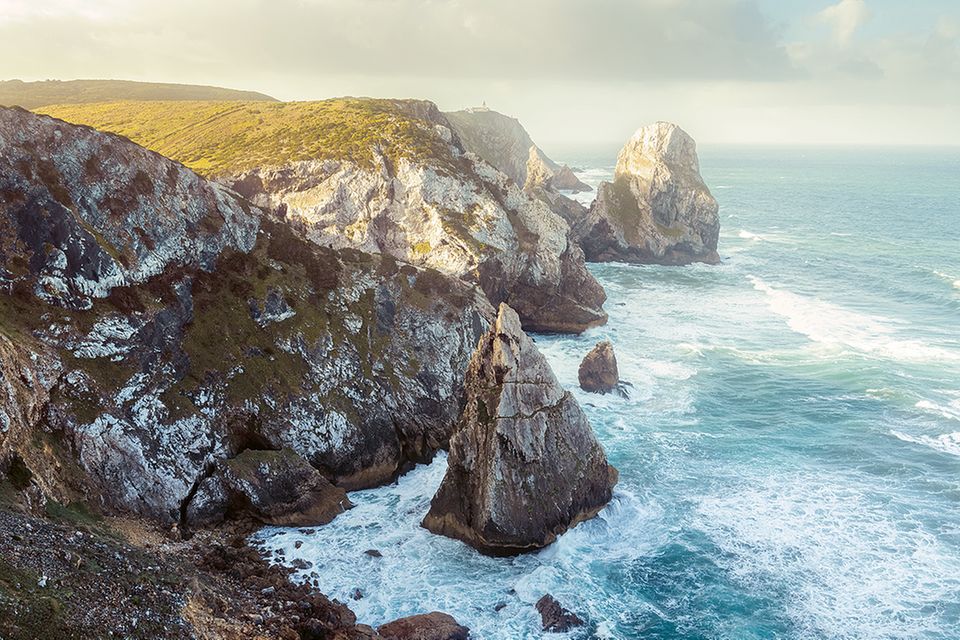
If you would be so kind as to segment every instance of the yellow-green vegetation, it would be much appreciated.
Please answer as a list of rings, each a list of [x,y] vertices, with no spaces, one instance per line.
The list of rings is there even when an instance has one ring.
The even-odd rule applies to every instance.
[[[214,176],[236,173],[260,167],[282,166],[295,161],[336,159],[353,161],[364,166],[372,166],[377,148],[391,161],[403,157],[451,168],[455,162],[448,145],[435,131],[432,123],[418,116],[408,102],[382,99],[341,98],[314,102],[209,102],[199,101],[121,102],[46,106],[36,111],[71,122],[122,135],[139,144],[180,162],[203,175]]]
[[[46,105],[105,102],[123,100],[222,100],[275,101],[271,97],[261,93],[209,86],[112,80],[85,80],[24,82],[19,80],[0,81],[0,105],[19,106],[30,109]]]

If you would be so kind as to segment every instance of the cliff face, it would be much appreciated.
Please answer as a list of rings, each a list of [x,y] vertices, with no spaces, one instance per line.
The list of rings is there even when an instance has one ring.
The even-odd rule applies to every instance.
[[[676,125],[660,122],[638,130],[619,153],[614,183],[603,183],[588,214],[573,224],[574,234],[590,261],[614,261],[675,265],[697,262],[715,263],[719,261],[717,246],[719,231],[718,205],[699,174],[699,164],[694,140]]]
[[[519,186],[525,185],[528,177],[528,162],[531,151],[536,145],[520,122],[516,119],[486,108],[473,108],[444,114],[467,150],[477,155],[494,167],[507,175]],[[555,171],[559,166],[538,150],[543,157],[544,167]]]
[[[290,450],[344,488],[370,486],[388,480],[410,461],[427,459],[446,442],[456,421],[466,363],[493,310],[471,284],[379,256],[315,246],[221,187],[208,183],[183,167],[123,139],[14,109],[0,109],[0,365],[7,397],[0,420],[0,467],[23,466],[32,486],[63,502],[87,498],[106,511],[137,514],[166,523],[184,523],[203,481],[246,450]]]
[[[227,139],[200,149],[180,147],[164,148],[162,136],[157,147],[176,158],[192,159],[262,208],[279,212],[316,244],[337,249],[348,248],[384,254],[479,284],[492,303],[507,302],[515,307],[529,330],[578,332],[606,321],[603,290],[584,267],[582,254],[569,237],[568,224],[542,201],[528,196],[513,181],[475,155],[466,152],[448,120],[430,102],[345,100],[298,104],[293,118],[287,106],[240,106],[211,116],[224,129]],[[284,122],[283,135],[297,144],[277,150],[269,157],[262,157],[262,148],[275,144],[272,137],[243,146],[238,141],[261,135]],[[209,135],[210,106],[201,105],[184,115],[180,106],[176,122],[190,121],[200,135]],[[152,114],[148,105],[130,114],[128,105],[117,105],[119,117],[133,120],[118,129],[138,140],[135,122]],[[71,109],[56,114],[83,121],[88,111]],[[158,114],[177,107],[162,105],[153,107]],[[100,107],[98,117],[111,112],[110,107]],[[205,152],[221,154],[195,160]]]
[[[422,524],[433,532],[461,539],[482,552],[494,555],[511,555],[540,548],[553,542],[564,530],[596,514],[609,500],[617,476],[574,397],[560,386],[544,357],[521,329],[517,314],[502,304],[495,324],[480,341],[470,363],[466,381],[466,403],[457,432],[451,440],[447,473]]]

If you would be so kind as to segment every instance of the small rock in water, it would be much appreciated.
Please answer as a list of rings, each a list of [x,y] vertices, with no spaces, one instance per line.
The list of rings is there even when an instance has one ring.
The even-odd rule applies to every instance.
[[[382,553],[379,551],[375,549],[369,549],[364,552],[365,555],[376,558],[382,558]]]
[[[314,565],[312,562],[299,558],[297,558],[291,562],[291,566],[296,569],[301,570],[305,570],[310,568]]]
[[[549,594],[545,594],[536,604],[536,608],[541,616],[543,630],[550,632],[565,632],[575,627],[582,626],[585,622],[575,614],[566,609],[555,599]]]
[[[497,612],[501,611],[503,609],[507,606],[507,602],[498,602],[494,607],[494,611]]]
[[[583,358],[578,370],[578,376],[580,387],[586,391],[597,393],[607,393],[618,388],[619,376],[617,363],[612,344],[608,341],[601,341]]]
[[[357,601],[362,599],[363,595],[362,591],[358,588],[356,588],[353,593],[352,596],[353,600]]]
[[[300,549],[302,547],[303,543],[303,541],[301,540],[297,540],[294,545],[296,549]]]

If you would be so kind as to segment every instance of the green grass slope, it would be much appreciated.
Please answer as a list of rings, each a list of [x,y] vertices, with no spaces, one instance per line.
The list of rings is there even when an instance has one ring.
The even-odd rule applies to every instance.
[[[24,82],[19,80],[0,81],[0,106],[19,106],[29,109],[55,104],[92,103],[125,100],[220,100],[275,101],[272,97],[257,92],[236,90],[210,86],[113,80],[85,80]]]
[[[260,167],[281,166],[299,160],[350,160],[364,166],[372,166],[375,148],[392,160],[404,157],[450,167],[456,162],[447,143],[438,135],[432,118],[443,118],[432,104],[423,101],[358,98],[340,98],[313,102],[287,102],[170,101],[51,105],[34,110],[63,120],[122,135],[141,145],[180,162],[203,175],[214,176],[240,172]]]

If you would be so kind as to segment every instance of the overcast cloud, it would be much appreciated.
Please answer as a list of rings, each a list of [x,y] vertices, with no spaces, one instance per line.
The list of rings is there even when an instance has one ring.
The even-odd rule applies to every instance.
[[[658,118],[675,120],[705,142],[848,142],[960,144],[960,11],[951,1],[900,3],[889,0],[797,0],[493,0],[177,0],[0,0],[0,77],[29,79],[102,77],[213,84],[264,91],[282,99],[309,99],[350,94],[432,98],[447,110],[487,101],[491,106],[521,118],[536,139],[555,142],[617,141],[644,122]]]

